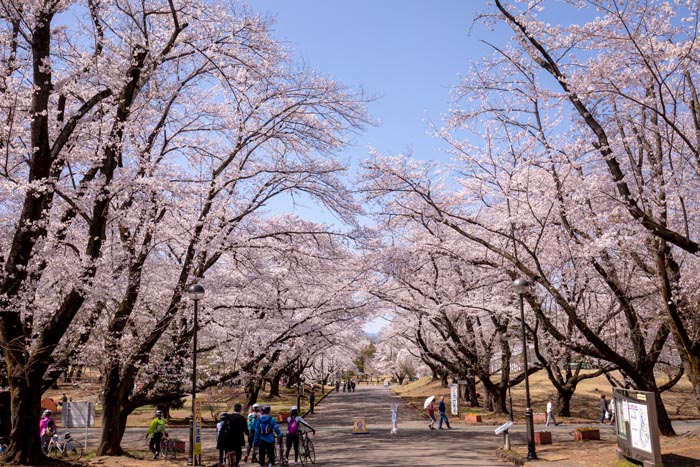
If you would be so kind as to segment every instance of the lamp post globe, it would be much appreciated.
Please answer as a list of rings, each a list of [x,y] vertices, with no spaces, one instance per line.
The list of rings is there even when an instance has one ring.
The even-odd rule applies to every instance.
[[[522,295],[528,292],[530,287],[530,283],[525,279],[521,278],[520,278],[513,280],[512,286],[514,290],[517,294]]]
[[[193,284],[187,289],[187,293],[188,297],[196,302],[204,297],[205,291],[204,287],[202,285],[198,284]]]
[[[189,465],[199,465],[195,456],[195,447],[196,435],[195,433],[197,429],[195,416],[196,386],[197,340],[198,318],[198,302],[204,297],[205,291],[204,287],[199,284],[192,284],[187,290],[188,297],[194,301],[193,330],[193,344],[192,367],[192,410],[191,417]]]
[[[527,436],[528,450],[527,459],[538,459],[535,448],[534,433],[534,419],[530,399],[527,352],[527,344],[525,328],[524,309],[524,305],[523,296],[529,292],[530,288],[530,284],[526,279],[518,278],[512,282],[513,290],[519,295],[519,303],[523,352],[523,363],[525,375],[526,409],[525,417],[526,421]]]

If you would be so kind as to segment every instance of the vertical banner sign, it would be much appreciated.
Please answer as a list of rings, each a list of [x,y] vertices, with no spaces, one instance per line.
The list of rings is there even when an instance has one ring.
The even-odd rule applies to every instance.
[[[195,417],[194,426],[195,432],[194,451],[194,455],[201,455],[202,448],[201,441],[201,428],[202,424],[201,401],[196,399],[195,404]]]
[[[454,417],[459,415],[458,400],[458,384],[450,384],[451,396],[451,413]]]

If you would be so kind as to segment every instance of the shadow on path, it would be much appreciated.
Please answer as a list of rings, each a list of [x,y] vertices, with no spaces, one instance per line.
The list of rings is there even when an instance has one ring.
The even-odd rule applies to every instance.
[[[477,466],[488,467],[505,465],[496,460],[494,452],[500,442],[491,432],[474,432],[460,429],[431,431],[427,428],[428,420],[389,389],[381,386],[362,386],[357,387],[354,393],[332,393],[317,407],[315,415],[310,415],[306,418],[317,430],[316,436],[312,437],[316,450],[318,467],[337,466],[358,467],[387,466],[391,467],[406,466],[428,467]],[[352,434],[353,420],[356,416],[365,418],[368,434]],[[391,435],[391,406],[398,403],[399,420],[397,434]]]

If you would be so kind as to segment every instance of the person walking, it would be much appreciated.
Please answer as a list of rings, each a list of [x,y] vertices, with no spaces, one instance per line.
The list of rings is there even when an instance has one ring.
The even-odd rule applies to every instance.
[[[51,418],[52,411],[48,409],[43,411],[42,417],[39,424],[41,444],[42,450],[47,450],[49,442],[54,434],[57,432],[57,427],[55,421]]]
[[[222,412],[219,416],[219,421],[216,425],[217,433],[217,448],[219,452],[219,465],[223,465],[224,455],[225,451],[224,451],[222,438],[223,438],[222,432],[222,428],[225,428],[224,425],[227,420],[228,414],[227,412]]]
[[[304,426],[315,434],[315,429],[300,416],[298,414],[298,409],[295,405],[290,408],[290,415],[287,419],[287,435],[285,457],[288,463],[290,451],[293,445],[294,449],[294,464],[298,464],[298,457],[300,433]]]
[[[436,421],[435,410],[435,405],[433,401],[432,400],[429,404],[428,409],[428,414],[431,420],[428,426],[430,430],[435,430],[435,429],[434,425]]]
[[[556,426],[560,425],[559,424],[556,420],[553,410],[554,409],[553,398],[549,396],[548,402],[546,408],[546,422],[545,426],[548,427],[551,421]]]
[[[150,424],[145,438],[150,438],[149,445],[149,449],[153,454],[153,458],[158,460],[161,448],[161,441],[166,432],[166,423],[163,418],[163,414],[161,410],[156,410],[155,414],[156,416]]]
[[[249,413],[247,417],[247,425],[249,432],[248,444],[245,457],[244,456],[243,462],[246,463],[252,450],[253,454],[251,462],[254,463],[258,462],[257,455],[258,457],[258,447],[253,442],[254,435],[257,429],[259,424],[260,412],[260,407],[257,403],[252,405]]]
[[[439,422],[438,425],[438,429],[443,429],[442,425],[444,421],[448,429],[453,429],[450,425],[449,420],[446,414],[446,406],[444,400],[444,396],[440,396],[440,402],[438,408],[440,416]]]
[[[275,434],[280,437],[282,434],[277,423],[271,415],[271,408],[268,406],[262,406],[262,415],[259,420],[259,424],[257,430],[255,431],[254,444],[259,446],[259,464],[263,467],[265,467],[267,459],[267,466],[272,467],[275,463]]]
[[[309,402],[310,408],[309,412],[310,414],[314,414],[315,400],[315,389],[312,387],[309,397]]]
[[[227,446],[227,452],[235,452],[236,456],[236,466],[239,466],[242,456],[242,448],[246,443],[246,436],[250,439],[250,433],[247,424],[247,419],[241,415],[242,405],[237,403],[233,407],[233,414],[229,416],[230,432]]]
[[[599,421],[600,423],[604,423],[604,422],[607,417],[607,411],[608,407],[606,398],[604,394],[601,394],[599,403],[600,413],[600,417]]]
[[[338,393],[340,389],[340,382],[337,380],[336,379],[335,386],[336,393]]]
[[[610,421],[610,425],[614,425],[615,423],[615,416],[616,412],[615,407],[615,402],[614,398],[610,401],[609,406],[609,410]]]

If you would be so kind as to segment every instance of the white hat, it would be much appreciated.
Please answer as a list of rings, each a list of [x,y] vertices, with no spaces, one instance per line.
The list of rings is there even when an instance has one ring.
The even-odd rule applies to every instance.
[[[291,405],[290,411],[293,411],[298,410],[297,406],[293,405],[292,407]]]

